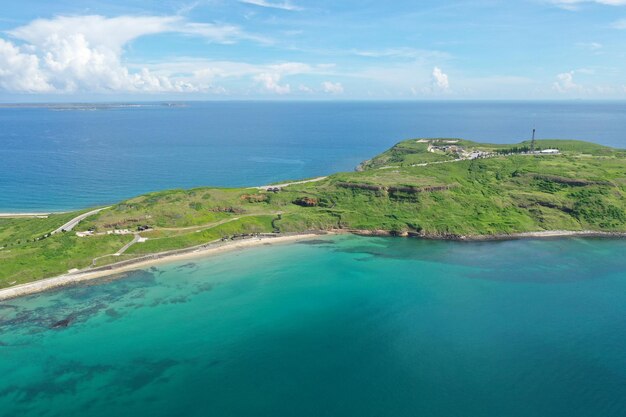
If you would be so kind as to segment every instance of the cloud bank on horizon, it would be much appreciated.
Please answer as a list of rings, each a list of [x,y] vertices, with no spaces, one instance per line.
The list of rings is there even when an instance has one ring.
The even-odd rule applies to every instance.
[[[86,0],[78,7],[71,1],[29,0],[7,6],[0,21],[0,101],[49,99],[166,98],[171,99],[210,98],[287,98],[298,99],[343,98],[347,99],[470,98],[478,99],[605,98],[626,98],[626,0],[547,0],[471,2],[463,1],[399,1],[390,6],[380,2],[280,0],[207,0],[169,2],[159,5],[140,0],[131,2]]]

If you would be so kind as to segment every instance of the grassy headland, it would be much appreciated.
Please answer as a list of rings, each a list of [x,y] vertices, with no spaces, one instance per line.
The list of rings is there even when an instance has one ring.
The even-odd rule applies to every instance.
[[[558,230],[612,232],[626,232],[626,151],[580,141],[545,140],[537,141],[534,154],[529,141],[514,145],[483,144],[457,139],[414,139],[401,142],[389,150],[360,165],[357,172],[335,174],[319,181],[290,185],[268,190],[253,188],[200,188],[188,190],[172,190],[147,194],[119,203],[84,220],[73,231],[50,236],[46,234],[82,212],[54,215],[45,219],[33,218],[0,219],[0,288],[65,273],[70,269],[104,265],[153,253],[189,247],[244,234],[301,232],[334,229],[378,232],[439,238],[456,238],[464,236],[492,237],[519,233]],[[78,237],[75,231],[90,232],[90,236]],[[115,254],[134,239],[138,242]]]

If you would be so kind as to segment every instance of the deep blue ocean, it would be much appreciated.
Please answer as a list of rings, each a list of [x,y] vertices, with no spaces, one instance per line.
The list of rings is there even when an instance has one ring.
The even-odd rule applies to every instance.
[[[150,191],[181,187],[258,185],[289,179],[296,179],[352,170],[358,163],[385,150],[400,140],[416,137],[460,137],[474,140],[507,143],[529,139],[533,127],[540,138],[577,138],[618,147],[626,147],[626,103],[578,102],[209,102],[192,102],[183,107],[152,104],[137,106],[84,106],[76,108],[0,108],[0,211],[59,211],[111,203]]]

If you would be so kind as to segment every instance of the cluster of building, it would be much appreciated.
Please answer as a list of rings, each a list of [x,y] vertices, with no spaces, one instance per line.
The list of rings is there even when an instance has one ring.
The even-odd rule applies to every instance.
[[[536,151],[533,153],[540,154],[558,154],[561,152],[557,149],[545,149],[543,150]]]
[[[439,152],[457,154],[459,159],[474,159],[491,157],[499,153],[477,150],[467,151],[464,147],[449,142],[457,142],[455,141],[443,141],[442,145],[429,143],[428,152]],[[558,149],[550,149],[534,150],[532,147],[530,150],[522,152],[512,152],[518,154],[526,154],[549,155],[556,155],[561,153]]]
[[[135,233],[128,229],[116,229],[114,230],[110,230],[105,232],[95,233],[95,231],[91,230],[86,231],[82,232],[76,232],[76,236],[81,237],[91,236],[96,235],[126,235]]]
[[[100,232],[96,233],[95,230],[91,230],[83,231],[76,232],[76,236],[80,237],[84,237],[98,235],[126,235],[138,233],[129,229],[115,229],[104,232]],[[149,226],[139,226],[137,229],[138,232],[151,230]]]

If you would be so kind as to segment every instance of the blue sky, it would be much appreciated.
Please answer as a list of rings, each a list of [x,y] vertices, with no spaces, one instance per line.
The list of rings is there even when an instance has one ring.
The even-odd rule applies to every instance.
[[[386,2],[370,0],[327,1],[283,0],[166,0],[157,2],[137,0],[24,0],[5,3],[0,20],[0,101],[151,99],[576,99],[626,99],[626,0],[532,0],[402,1]]]

